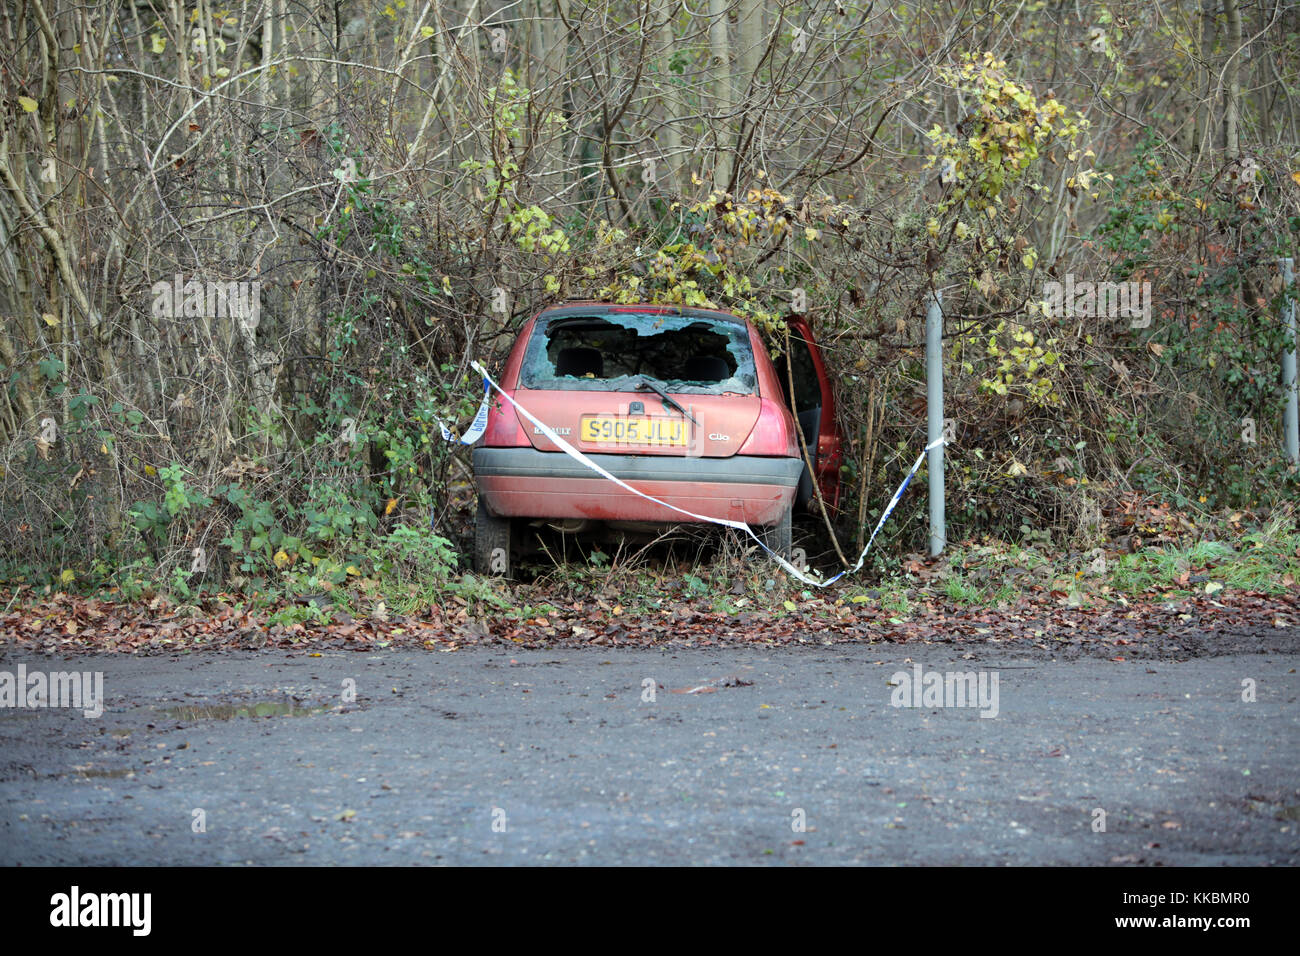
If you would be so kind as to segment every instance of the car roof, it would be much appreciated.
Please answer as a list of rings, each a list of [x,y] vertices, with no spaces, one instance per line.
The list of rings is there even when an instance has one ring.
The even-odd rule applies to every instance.
[[[591,300],[573,300],[561,304],[545,308],[537,314],[537,318],[550,318],[571,315],[581,315],[598,314],[602,311],[624,313],[658,313],[692,317],[712,318],[746,325],[750,324],[748,320],[732,313],[720,310],[653,303],[614,303]]]

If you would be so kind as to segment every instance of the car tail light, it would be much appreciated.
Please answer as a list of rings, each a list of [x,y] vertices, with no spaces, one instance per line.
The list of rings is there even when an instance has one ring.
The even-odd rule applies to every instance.
[[[767,398],[762,398],[760,413],[752,431],[740,449],[738,453],[744,455],[779,457],[796,457],[800,455],[789,414],[783,407]]]
[[[503,398],[490,405],[487,423],[483,438],[483,445],[489,447],[523,447],[531,444],[517,414],[513,405]]]

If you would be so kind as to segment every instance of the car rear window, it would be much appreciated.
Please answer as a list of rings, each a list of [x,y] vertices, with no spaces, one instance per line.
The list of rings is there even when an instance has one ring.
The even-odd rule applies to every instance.
[[[752,394],[756,389],[757,375],[748,329],[742,320],[700,316],[651,313],[606,313],[585,315],[567,315],[538,319],[526,351],[521,376],[522,387],[533,389],[632,391],[643,378],[651,378],[670,392],[709,394],[733,393]]]

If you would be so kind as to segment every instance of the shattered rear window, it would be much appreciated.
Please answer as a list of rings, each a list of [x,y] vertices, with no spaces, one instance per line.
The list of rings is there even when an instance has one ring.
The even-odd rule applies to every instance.
[[[634,391],[643,379],[650,378],[672,393],[755,393],[757,378],[748,329],[743,321],[710,317],[648,313],[610,313],[595,315],[569,315],[539,321],[527,346],[520,383],[530,389]]]

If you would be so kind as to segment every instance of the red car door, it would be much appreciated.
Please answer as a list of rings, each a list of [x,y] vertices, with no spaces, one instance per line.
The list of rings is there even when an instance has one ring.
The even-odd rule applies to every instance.
[[[815,480],[822,497],[832,511],[838,510],[841,489],[840,472],[842,464],[842,436],[838,426],[833,385],[825,362],[806,317],[795,315],[788,320],[792,348],[789,357],[779,356],[776,365],[787,399],[805,437],[814,466],[813,472],[800,487],[800,503],[815,507],[811,482]]]

